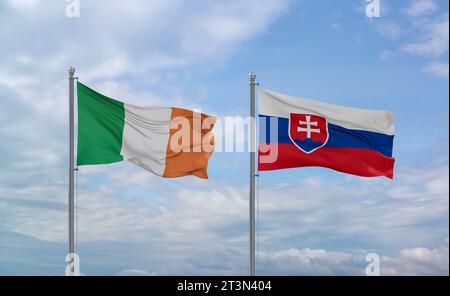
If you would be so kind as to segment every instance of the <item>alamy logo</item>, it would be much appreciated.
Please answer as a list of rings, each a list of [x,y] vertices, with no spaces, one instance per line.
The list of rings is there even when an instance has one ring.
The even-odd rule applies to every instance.
[[[365,261],[369,263],[368,264],[366,267],[365,272],[366,276],[380,276],[380,258],[378,254],[374,253],[370,253],[366,255]]]
[[[66,0],[67,4],[66,6],[65,13],[68,18],[79,18],[80,16],[80,0]]]
[[[366,8],[365,12],[367,17],[372,18],[378,18],[380,17],[381,9],[381,5],[380,1],[382,0],[366,0],[367,4],[366,3]]]
[[[80,259],[77,253],[68,253],[66,257],[66,264],[67,262],[66,269],[66,276],[80,276]]]

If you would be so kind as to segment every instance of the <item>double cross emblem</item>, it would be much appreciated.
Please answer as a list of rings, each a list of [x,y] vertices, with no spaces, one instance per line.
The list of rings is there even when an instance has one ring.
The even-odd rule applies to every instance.
[[[320,133],[320,129],[318,128],[312,128],[313,126],[316,127],[318,126],[318,122],[317,121],[313,122],[311,122],[311,117],[310,115],[306,115],[306,121],[299,120],[299,125],[300,125],[297,129],[298,132],[306,132],[306,138],[310,139],[313,132],[314,133]],[[300,127],[300,126],[305,125],[307,127]]]
[[[329,135],[328,134],[328,126],[326,118],[318,115],[308,114],[304,114],[290,113],[289,136],[293,144],[299,148],[302,151],[308,154],[322,147],[327,143]]]

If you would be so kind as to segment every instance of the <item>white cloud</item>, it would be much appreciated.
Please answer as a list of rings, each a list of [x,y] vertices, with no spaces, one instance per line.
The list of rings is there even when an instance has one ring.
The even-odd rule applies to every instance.
[[[292,248],[287,250],[272,252],[263,252],[258,255],[258,269],[263,275],[267,274],[300,275],[323,275],[352,274],[358,274],[362,270],[360,261],[359,267],[354,263],[355,259],[352,255],[344,252],[329,251],[321,249],[313,249],[307,248],[299,250],[299,249]]]
[[[447,12],[446,14],[437,19],[430,22],[427,22],[421,25],[424,32],[421,41],[406,44],[402,46],[401,51],[414,55],[420,55],[430,57],[438,57],[449,51],[449,16]]]
[[[40,0],[8,0],[8,4],[12,6],[13,8],[24,9],[28,9],[33,8],[40,4]]]
[[[449,243],[447,238],[445,243],[439,247],[434,249],[424,248],[414,248],[401,250],[397,256],[393,257],[388,257],[386,256],[382,258],[382,266],[381,270],[383,275],[449,275]]]
[[[423,57],[427,60],[427,65],[423,68],[423,72],[434,76],[438,78],[448,78],[448,71],[445,67],[448,63],[446,56],[449,50],[449,16],[448,12],[437,14],[438,7],[434,1],[426,0],[413,1],[407,8],[403,9],[404,13],[412,17],[405,20],[410,23],[408,27],[392,21],[376,22],[376,29],[380,35],[393,41],[399,42],[401,40],[402,44],[395,50],[385,50],[381,53],[380,60],[386,61],[404,54]],[[410,41],[402,41],[408,37]],[[432,16],[428,14],[435,12]]]
[[[449,65],[448,63],[438,62],[432,62],[424,68],[424,72],[427,73],[431,74],[439,78],[449,78]]]
[[[417,17],[432,13],[437,11],[438,10],[438,6],[435,2],[434,0],[413,0],[408,7],[404,9],[404,13],[409,16],[412,17]]]
[[[291,248],[291,249],[273,252],[263,252],[258,255],[258,271],[264,275],[353,275],[365,275],[365,268],[366,266],[365,257],[369,252],[360,250],[352,253],[319,249],[309,249],[311,248],[299,249]],[[448,239],[444,244],[435,249],[423,248],[404,249],[396,254],[389,256],[380,256],[380,273],[387,276],[400,275],[404,276],[409,275],[449,275],[449,252]]]

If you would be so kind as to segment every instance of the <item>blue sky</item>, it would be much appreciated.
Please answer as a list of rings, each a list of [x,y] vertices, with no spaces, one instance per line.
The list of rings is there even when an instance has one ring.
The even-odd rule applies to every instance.
[[[396,137],[394,142],[395,180],[359,178],[320,168],[306,168],[263,173],[259,179],[258,196],[259,207],[257,273],[284,275],[357,275],[364,274],[366,253],[376,252],[381,258],[381,273],[386,275],[427,274],[448,274],[449,165],[448,0],[381,0],[381,18],[367,18],[364,0],[332,1],[293,0],[239,1],[127,1],[81,0],[80,18],[68,18],[65,13],[66,1],[44,0],[9,0],[0,2],[0,96],[2,104],[0,113],[0,275],[64,274],[67,230],[67,68],[73,64],[81,81],[108,95],[136,105],[154,105],[200,108],[205,112],[219,116],[246,116],[248,112],[248,72],[253,71],[262,87],[291,95],[313,98],[336,104],[393,111],[396,115]],[[160,179],[129,163],[80,168],[77,189],[77,250],[81,259],[81,273],[89,275],[172,275],[176,274],[203,275],[247,274],[248,261],[248,155],[244,153],[215,153],[210,161],[209,180],[205,181],[189,177],[171,180]]]

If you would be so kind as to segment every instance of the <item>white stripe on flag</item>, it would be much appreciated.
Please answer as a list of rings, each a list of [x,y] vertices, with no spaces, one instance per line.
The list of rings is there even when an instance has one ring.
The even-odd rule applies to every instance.
[[[165,169],[166,153],[170,132],[171,108],[149,107],[141,107],[125,104],[125,123],[123,133],[121,155],[127,160],[143,168],[152,172],[157,175],[162,176]]]
[[[290,113],[296,113],[318,115],[327,118],[328,122],[348,129],[363,130],[377,132],[389,135],[394,135],[395,131],[394,126],[394,113],[385,111],[362,109],[353,108],[325,103],[319,101],[294,97],[270,91],[263,89],[259,89],[259,114],[263,115],[290,118]]]

